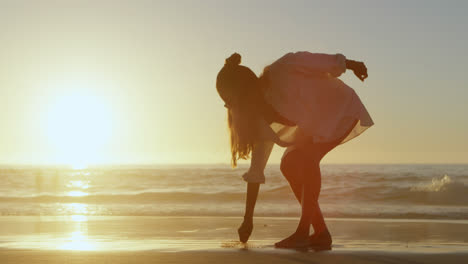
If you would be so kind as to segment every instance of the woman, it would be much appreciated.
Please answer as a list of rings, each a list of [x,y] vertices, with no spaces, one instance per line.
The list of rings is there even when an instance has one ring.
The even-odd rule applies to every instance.
[[[287,54],[265,68],[261,76],[257,77],[249,68],[240,65],[241,56],[235,53],[225,60],[225,64],[218,74],[216,84],[217,90],[227,107],[231,146],[232,166],[236,167],[238,159],[247,159],[251,156],[251,164],[249,170],[242,176],[247,183],[246,209],[243,223],[238,230],[240,240],[246,243],[253,229],[253,214],[260,184],[266,182],[263,172],[274,144],[287,148],[281,160],[281,171],[288,181],[302,209],[301,216],[297,229],[291,236],[275,244],[279,248],[311,247],[317,249],[330,249],[332,240],[321,212],[318,202],[321,185],[321,176],[319,164],[324,155],[335,147],[357,136],[374,123],[355,91],[337,78],[349,68],[363,82],[367,77],[367,69],[364,63],[346,59],[341,53],[333,55],[304,52],[298,52]],[[310,225],[314,226],[314,234],[309,237]]]

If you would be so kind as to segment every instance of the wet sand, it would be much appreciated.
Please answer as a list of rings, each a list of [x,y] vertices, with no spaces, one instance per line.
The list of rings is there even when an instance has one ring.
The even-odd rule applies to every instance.
[[[103,216],[89,217],[76,215],[67,217],[0,216],[0,263],[155,263],[237,263],[241,262],[250,263],[390,263],[460,263],[468,260],[468,221],[399,220],[389,219],[326,219],[334,239],[333,250],[320,252],[275,249],[272,244],[293,232],[297,220],[293,218],[256,218],[254,231],[248,244],[238,243],[236,229],[242,218],[228,217],[133,217]]]

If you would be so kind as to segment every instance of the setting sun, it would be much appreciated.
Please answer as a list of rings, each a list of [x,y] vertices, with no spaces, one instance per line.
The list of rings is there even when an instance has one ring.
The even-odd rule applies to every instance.
[[[51,146],[57,153],[59,157],[56,162],[73,166],[74,169],[80,169],[85,167],[90,163],[96,162],[99,157],[99,153],[104,145],[109,141],[111,134],[111,114],[104,102],[97,97],[90,94],[85,94],[75,93],[56,98],[54,102],[50,107],[46,117],[47,121],[45,124],[49,141]]]

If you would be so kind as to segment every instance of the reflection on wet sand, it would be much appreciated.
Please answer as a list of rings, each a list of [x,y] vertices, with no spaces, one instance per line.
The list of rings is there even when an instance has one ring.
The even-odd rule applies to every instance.
[[[86,250],[94,250],[98,249],[95,244],[91,241],[88,239],[87,234],[82,232],[83,231],[76,231],[71,233],[68,241],[67,241],[62,245],[58,247],[58,249],[73,250],[81,250],[79,251]]]
[[[230,217],[199,217],[91,216],[84,215],[89,210],[85,204],[70,204],[68,210],[76,212],[68,216],[40,216],[36,217],[24,216],[5,216],[0,218],[0,248],[9,249],[68,250],[75,251],[139,251],[144,250],[173,251],[208,250],[275,250],[273,244],[291,231],[298,220],[290,218],[257,218],[253,235],[248,245],[237,242],[237,226],[242,218]],[[366,250],[405,252],[465,252],[468,245],[466,241],[468,221],[451,221],[359,219],[328,219],[329,226],[334,235],[333,251]]]

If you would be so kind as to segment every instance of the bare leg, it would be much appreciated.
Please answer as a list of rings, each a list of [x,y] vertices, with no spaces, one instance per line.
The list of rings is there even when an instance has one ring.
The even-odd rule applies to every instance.
[[[294,168],[300,168],[296,175],[297,178],[293,178],[290,174],[289,181],[297,198],[299,191],[301,196],[300,200],[302,205],[302,212],[300,220],[296,230],[291,236],[275,244],[276,247],[285,248],[307,247],[310,243],[309,233],[311,224],[313,225],[315,233],[318,234],[324,233],[327,229],[325,222],[318,203],[318,199],[321,187],[321,176],[319,164],[320,157],[316,155],[302,155],[302,157],[306,157],[306,159],[302,159],[299,165]],[[302,184],[298,184],[298,181],[293,181],[302,178]],[[298,191],[298,185],[302,190]],[[282,169],[286,171],[283,165]]]
[[[323,157],[340,143],[350,132],[357,122],[356,120],[347,133],[337,140],[333,142],[315,144],[311,142],[307,144],[300,150],[296,150],[289,153],[283,158],[281,165],[281,171],[288,181],[293,191],[296,198],[301,205],[302,209],[301,217],[296,232],[287,238],[275,244],[276,247],[290,248],[295,247],[301,247],[305,245],[314,245],[330,247],[331,243],[331,238],[318,202],[321,186],[321,179],[320,162]],[[314,235],[309,238],[310,227],[311,223],[314,229]]]
[[[281,166],[281,170],[283,174],[288,181],[293,192],[298,202],[301,204],[303,199],[302,195],[304,186],[304,178],[312,178],[313,184],[317,190],[315,190],[317,198],[320,192],[321,182],[320,168],[317,164],[308,168],[302,165],[312,161],[306,160],[303,154],[299,151],[292,151],[285,156],[282,161]],[[317,201],[312,208],[314,208],[312,213],[311,223],[314,227],[314,230],[316,233],[324,229],[324,222],[319,219],[324,219]]]
[[[300,173],[302,161],[304,158],[298,150],[293,150],[295,151],[290,152],[282,159],[280,169],[283,175],[287,180],[299,204],[301,204],[302,196],[302,182],[301,173]]]
[[[307,154],[306,171],[305,179],[311,179],[312,183],[311,191],[307,193],[312,195],[311,201],[312,205],[311,222],[314,228],[314,235],[319,235],[325,231],[327,233],[331,244],[331,237],[326,226],[318,201],[320,193],[321,187],[321,179],[320,162],[325,155],[341,143],[343,139],[345,139],[358,122],[356,119],[343,136],[332,142],[324,143],[311,143],[313,144],[307,148],[313,151],[306,151]]]
[[[306,167],[307,177],[304,183],[304,191],[302,212],[301,219],[298,225],[296,232],[299,233],[298,237],[302,238],[310,233],[310,225],[306,225],[306,223],[310,222],[314,228],[314,234],[308,238],[308,246],[313,248],[315,250],[331,250],[332,239],[327,227],[318,202],[321,186],[321,174],[319,164],[319,159],[315,158],[310,160],[310,163],[307,163]]]
[[[319,163],[320,162],[316,159],[306,165],[306,171],[307,175],[304,186],[304,206],[303,210],[309,210],[306,212],[310,215],[304,217],[309,217],[311,223],[314,229],[314,233],[321,233],[327,229],[322,213],[319,206],[318,199],[320,194],[321,186],[321,173]],[[302,214],[304,215],[304,211]]]
[[[309,232],[311,223],[316,223],[320,224],[320,221],[314,220],[312,217],[318,215],[314,212],[314,208],[317,203],[312,200],[318,198],[318,191],[320,190],[320,186],[317,182],[317,177],[321,177],[317,172],[318,163],[316,160],[314,166],[308,165],[308,155],[304,155],[304,151],[297,151],[296,153],[292,152],[290,157],[286,156],[284,162],[281,167],[295,193],[296,198],[301,202],[302,212],[300,220],[297,229],[292,235],[274,245],[277,247],[284,248],[307,247],[309,243]],[[289,170],[287,168],[288,160],[290,165]],[[296,166],[291,166],[292,163]]]

